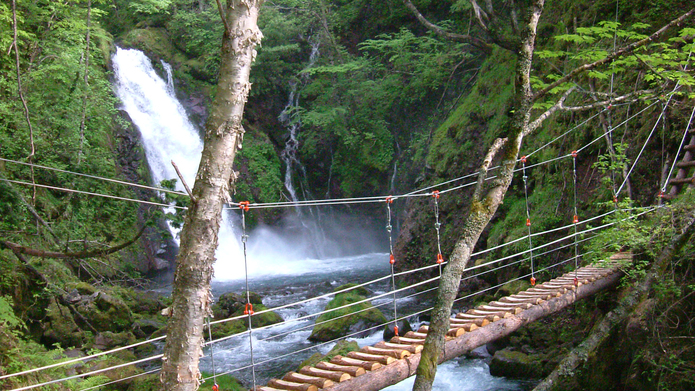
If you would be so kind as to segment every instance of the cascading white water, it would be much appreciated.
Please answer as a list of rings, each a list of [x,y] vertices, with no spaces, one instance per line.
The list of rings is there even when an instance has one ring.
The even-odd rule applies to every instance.
[[[140,132],[154,183],[178,177],[171,163],[172,159],[179,167],[185,180],[192,187],[197,170],[202,149],[202,142],[196,129],[189,121],[184,109],[173,94],[173,88],[169,88],[167,83],[159,77],[153,68],[150,60],[141,51],[118,48],[113,58],[114,69],[117,81],[116,92],[123,105]],[[184,189],[179,182],[179,190]],[[165,66],[170,73],[171,68]]]
[[[286,170],[285,173],[284,184],[290,195],[292,201],[297,203],[298,199],[297,194],[293,181],[293,174],[296,168],[300,171],[300,175],[306,176],[304,167],[299,160],[297,156],[299,145],[298,136],[301,126],[301,121],[298,114],[299,102],[299,91],[309,82],[309,76],[303,73],[300,78],[300,82],[294,81],[290,82],[290,93],[287,105],[280,114],[279,119],[282,124],[287,128],[289,134],[284,149],[281,153],[281,157],[285,165]],[[310,69],[316,62],[320,54],[319,47],[319,41],[313,43],[308,65],[304,69]],[[304,198],[307,198],[306,189],[302,189]]]

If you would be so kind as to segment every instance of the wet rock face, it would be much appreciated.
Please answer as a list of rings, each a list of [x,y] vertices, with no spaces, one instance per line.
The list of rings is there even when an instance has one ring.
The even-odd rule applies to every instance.
[[[386,319],[381,311],[375,308],[368,302],[362,303],[328,312],[317,317],[316,324],[308,340],[319,342],[324,342],[340,338],[350,334],[358,333],[355,337],[359,338],[362,334],[359,333],[361,330],[365,334],[370,334],[369,328],[385,323]],[[337,294],[334,299],[329,302],[326,308],[328,310],[340,307],[366,299],[366,290],[362,288],[359,290]],[[343,290],[355,284],[347,284],[336,288],[336,291]]]

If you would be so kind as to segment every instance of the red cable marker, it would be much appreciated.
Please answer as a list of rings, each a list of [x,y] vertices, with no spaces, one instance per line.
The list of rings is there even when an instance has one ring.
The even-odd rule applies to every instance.
[[[395,258],[393,254],[390,254],[390,258],[389,263],[393,265],[394,263],[395,265]]]
[[[573,224],[577,224],[579,221],[579,219],[577,215],[574,215],[573,218]]]
[[[249,211],[250,207],[249,209],[250,202],[248,201],[241,201],[243,202],[239,202],[239,208],[244,211]]]
[[[399,336],[399,330],[397,325],[394,325],[394,330],[395,336]]]
[[[531,226],[531,222],[530,218],[527,218],[526,221],[526,226]]]
[[[385,202],[389,204],[392,204],[394,200],[392,196],[387,196]]]
[[[440,252],[437,256],[437,261],[436,263],[438,264],[442,264],[444,262],[443,257],[441,253]]]
[[[578,152],[575,150],[571,152],[571,156],[574,158],[576,158],[578,156]]]
[[[216,384],[215,383],[212,387],[212,391],[219,391],[219,386]]]
[[[254,314],[253,307],[251,303],[247,303],[244,311],[244,315],[252,315]]]
[[[574,280],[574,284],[577,288],[579,286],[579,282],[577,278],[575,276]]]
[[[434,190],[432,194],[432,195],[435,199],[439,199],[439,193],[441,193],[437,190]]]
[[[530,280],[531,285],[534,286],[535,286],[536,282],[536,281],[535,277],[531,277]]]
[[[527,160],[527,157],[526,156],[522,156],[520,159],[521,163],[526,164]]]

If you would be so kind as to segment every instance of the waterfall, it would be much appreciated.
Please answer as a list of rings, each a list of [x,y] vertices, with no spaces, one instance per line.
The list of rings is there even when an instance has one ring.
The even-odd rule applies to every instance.
[[[113,65],[116,78],[115,92],[139,131],[154,184],[159,184],[161,180],[179,178],[170,161],[175,162],[179,168],[185,181],[192,187],[196,176],[203,146],[199,132],[189,120],[187,114],[175,95],[171,66],[163,61],[161,63],[168,76],[165,82],[155,71],[150,60],[145,54],[138,50],[117,48],[113,58]],[[238,274],[239,267],[244,267],[239,244],[238,234],[234,232],[231,215],[225,211],[219,234],[219,246],[216,253],[217,260],[215,267],[218,278]],[[179,180],[176,186],[178,190],[185,190]],[[178,230],[172,229],[173,237],[177,236]]]
[[[299,146],[298,136],[301,126],[301,119],[298,112],[299,104],[299,92],[309,81],[309,76],[306,74],[301,74],[299,82],[295,81],[290,81],[290,92],[288,103],[279,116],[279,121],[288,129],[288,137],[284,149],[281,153],[281,157],[285,165],[285,171],[284,184],[290,195],[291,200],[295,202],[299,201],[293,180],[293,173],[298,169],[301,179],[306,179],[306,174],[305,169],[299,160],[297,154]],[[318,42],[313,42],[309,62],[305,69],[311,68],[315,63],[320,55]],[[311,197],[305,186],[301,186],[302,195],[305,199]]]
[[[193,186],[199,163],[203,144],[199,132],[189,120],[184,109],[176,98],[170,65],[162,62],[168,81],[163,80],[154,70],[151,62],[141,51],[117,48],[112,60],[116,78],[115,91],[140,133],[154,184],[158,184],[161,180],[177,178],[176,172],[170,162],[175,161],[189,186]],[[369,232],[351,230],[353,225],[337,215],[332,222],[331,240],[318,228],[316,212],[310,210],[306,220],[300,219],[302,229],[296,230],[296,217],[290,217],[282,227],[259,226],[249,233],[248,248],[248,274],[253,277],[268,275],[293,275],[306,273],[326,263],[317,259],[325,259],[325,254],[338,257],[346,254],[363,253],[381,247],[372,242],[373,235]],[[241,248],[239,211],[229,209],[223,210],[223,219],[218,236],[219,244],[216,254],[215,279],[219,281],[244,279],[244,256]],[[296,160],[296,150],[289,154]],[[304,188],[301,193],[306,197],[308,191]],[[177,189],[183,190],[182,184],[177,183]],[[301,165],[294,165],[302,170]]]
[[[203,145],[197,130],[188,120],[187,114],[174,95],[173,82],[169,75],[169,84],[161,79],[152,66],[151,62],[141,51],[118,48],[112,60],[117,81],[116,86],[116,93],[129,115],[140,132],[147,159],[150,166],[153,182],[157,184],[164,180],[178,177],[171,163],[172,159],[179,167],[186,182],[192,187],[197,170]],[[164,67],[170,75],[171,68],[168,64]],[[183,191],[183,186],[177,182],[177,188]]]

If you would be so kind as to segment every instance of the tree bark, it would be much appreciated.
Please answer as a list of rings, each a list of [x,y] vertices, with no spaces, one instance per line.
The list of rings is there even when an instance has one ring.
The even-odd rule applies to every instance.
[[[193,191],[196,202],[192,203],[187,213],[182,232],[172,295],[171,316],[169,320],[161,374],[162,389],[168,391],[198,390],[200,375],[198,364],[204,342],[203,333],[204,319],[210,312],[210,283],[213,272],[214,253],[217,247],[222,208],[229,195],[230,183],[234,178],[232,167],[236,151],[240,148],[244,131],[241,123],[245,104],[250,88],[249,76],[251,65],[255,58],[255,47],[263,37],[257,25],[259,9],[265,0],[227,0],[225,9],[219,8],[225,27],[222,43],[220,71],[217,92],[205,129],[204,148]]]
[[[544,6],[544,0],[533,0],[529,6],[525,23],[521,35],[516,67],[516,81],[517,89],[514,116],[507,132],[507,139],[498,139],[489,150],[479,174],[478,182],[462,232],[462,238],[457,242],[447,265],[442,274],[437,298],[431,314],[430,330],[428,334],[417,370],[413,391],[430,391],[436,374],[437,364],[445,343],[445,335],[449,327],[449,318],[452,306],[458,292],[461,277],[481,233],[493,217],[504,197],[513,177],[513,173],[521,143],[529,125],[533,99],[530,81],[530,74],[536,35],[536,28]],[[502,151],[500,174],[486,194],[482,197],[488,168],[492,160]]]
[[[613,329],[624,321],[632,312],[647,294],[658,277],[665,264],[671,260],[690,239],[695,232],[695,216],[691,216],[690,221],[682,234],[678,235],[651,266],[649,272],[639,284],[631,288],[630,292],[624,296],[616,308],[607,314],[597,326],[593,329],[591,334],[576,348],[569,353],[558,365],[551,374],[535,387],[533,391],[548,391],[554,388],[557,384],[561,384],[561,378],[572,375],[575,369],[586,362],[590,354],[606,341]]]

